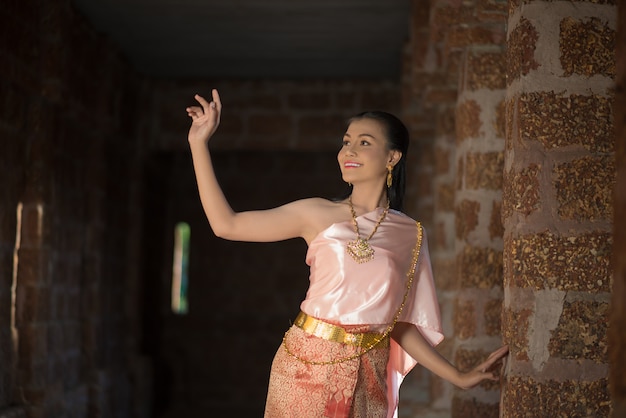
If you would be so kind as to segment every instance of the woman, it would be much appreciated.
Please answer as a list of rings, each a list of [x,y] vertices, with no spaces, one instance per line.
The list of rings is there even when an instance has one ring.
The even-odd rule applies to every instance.
[[[485,379],[498,380],[488,369],[508,352],[506,345],[492,353],[487,360],[468,372],[460,372],[432,348],[442,340],[438,307],[425,234],[420,224],[400,212],[404,191],[406,155],[409,141],[407,130],[397,118],[385,112],[367,112],[351,119],[338,155],[343,180],[351,185],[351,195],[340,201],[312,198],[295,201],[273,209],[235,213],[227,202],[215,177],[207,144],[219,125],[222,107],[218,92],[213,89],[211,103],[199,96],[194,96],[200,105],[186,108],[192,122],[188,137],[202,205],[215,235],[230,240],[265,242],[301,237],[309,244],[306,260],[311,269],[310,286],[294,324],[287,332],[272,364],[265,417],[392,417],[397,415],[398,391],[403,378],[418,362],[436,374],[462,388],[473,387]]]

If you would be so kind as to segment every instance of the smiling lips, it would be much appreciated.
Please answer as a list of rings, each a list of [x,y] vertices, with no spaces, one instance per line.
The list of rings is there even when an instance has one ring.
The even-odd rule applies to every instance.
[[[344,165],[345,168],[356,168],[361,166],[363,165],[355,162],[353,162],[347,161],[349,162],[345,162]]]

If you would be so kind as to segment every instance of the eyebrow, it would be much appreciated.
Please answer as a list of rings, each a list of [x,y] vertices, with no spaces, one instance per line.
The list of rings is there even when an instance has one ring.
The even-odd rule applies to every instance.
[[[366,133],[363,133],[358,135],[359,139],[361,137],[368,137],[373,139],[377,139],[374,135]],[[345,134],[344,132],[344,137],[351,137],[351,136],[347,131]]]

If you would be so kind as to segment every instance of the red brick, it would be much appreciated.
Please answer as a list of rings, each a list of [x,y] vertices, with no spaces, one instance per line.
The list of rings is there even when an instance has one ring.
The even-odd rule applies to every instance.
[[[531,71],[538,68],[541,65],[535,59],[534,55],[539,35],[537,30],[530,21],[522,17],[517,27],[513,28],[511,32],[507,43],[508,83],[509,83],[523,75],[527,75]]]
[[[452,28],[447,31],[446,42],[446,47],[448,50],[458,48],[462,48],[471,45],[502,45],[505,39],[505,32],[499,27],[472,26],[464,27]]]
[[[477,319],[475,306],[472,301],[465,301],[457,300],[455,305],[454,314],[454,326],[455,334],[461,341],[476,336],[476,329]]]
[[[456,237],[461,240],[467,240],[469,234],[474,230],[478,224],[478,214],[481,206],[479,202],[463,199],[455,208],[455,225]]]
[[[329,94],[325,92],[320,93],[310,92],[305,92],[303,93],[293,93],[288,96],[288,107],[296,109],[317,110],[324,110],[329,108],[331,103]]]
[[[266,114],[264,115],[254,115],[249,118],[249,127],[251,135],[283,135],[287,132],[291,132],[292,121],[291,116],[286,114]]]
[[[428,90],[425,96],[425,100],[430,103],[435,104],[444,104],[448,103],[451,104],[456,102],[458,93],[456,89],[450,88],[443,88],[439,89],[434,89]]]
[[[302,150],[327,150],[338,151],[341,146],[341,139],[346,128],[345,119],[339,116],[311,116],[301,118],[298,125],[299,139],[298,148]]]
[[[27,323],[45,321],[50,319],[50,293],[47,287],[38,286],[30,284],[20,284],[17,290],[16,304],[17,318],[18,323]]]
[[[18,327],[19,337],[19,342],[18,349],[20,364],[29,365],[37,363],[44,364],[47,358],[48,351],[48,347],[47,343],[48,339],[48,327],[44,325],[31,324]]]
[[[396,114],[400,107],[400,91],[395,88],[381,88],[380,90],[374,89],[363,91],[360,100],[360,108],[364,110],[381,110]]]

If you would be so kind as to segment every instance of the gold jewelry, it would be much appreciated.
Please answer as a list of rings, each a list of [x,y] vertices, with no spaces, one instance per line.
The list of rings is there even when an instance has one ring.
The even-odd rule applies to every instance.
[[[355,212],[350,195],[348,200],[351,212],[353,225],[357,236],[356,240],[350,241],[347,243],[346,248],[347,253],[359,264],[367,262],[374,258],[374,250],[369,243],[370,240],[388,213],[390,205],[389,199],[387,199],[387,204],[380,218],[375,225],[373,230],[367,238],[361,238]]]
[[[372,332],[352,333],[348,332],[341,326],[329,323],[317,318],[308,315],[301,311],[296,318],[293,325],[298,327],[307,333],[323,339],[348,345],[352,345],[363,348],[379,344],[383,339],[382,334]]]
[[[387,184],[387,188],[390,188],[392,185],[392,176],[393,166],[388,164],[387,169],[388,170],[386,182]]]
[[[419,257],[421,248],[423,234],[420,222],[416,222],[417,230],[417,237],[416,244],[412,252],[413,257],[410,268],[406,275],[407,277],[407,284],[402,301],[395,315],[391,324],[387,327],[383,333],[378,335],[362,347],[356,354],[342,358],[326,361],[313,361],[304,359],[291,351],[287,346],[286,340],[289,330],[285,333],[283,340],[283,346],[287,354],[300,361],[305,364],[312,365],[332,365],[341,363],[355,359],[365,354],[381,343],[388,342],[388,338],[398,321],[406,304],[409,292],[412,286]]]

